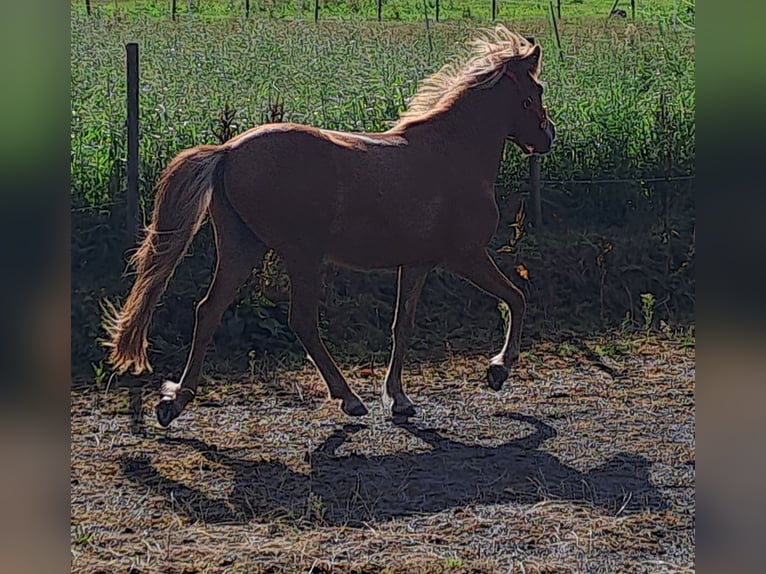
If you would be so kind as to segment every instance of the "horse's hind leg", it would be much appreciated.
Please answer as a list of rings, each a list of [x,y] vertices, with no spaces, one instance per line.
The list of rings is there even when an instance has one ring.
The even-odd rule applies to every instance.
[[[505,302],[509,308],[510,312],[503,349],[491,361],[487,373],[487,378],[490,386],[495,390],[499,390],[509,374],[509,369],[518,359],[520,348],[521,333],[526,307],[525,298],[521,290],[508,279],[498,268],[488,253],[484,250],[471,257],[462,258],[458,261],[451,261],[448,266],[483,290]]]
[[[415,313],[418,300],[431,266],[418,267],[400,266],[398,270],[398,282],[397,305],[392,326],[393,346],[390,363],[383,388],[383,398],[384,402],[394,416],[413,416],[416,408],[402,390],[401,374],[405,352],[408,347],[415,323]]]
[[[290,280],[290,300],[289,325],[305,348],[309,358],[316,366],[328,387],[331,399],[340,399],[342,411],[351,416],[362,416],[368,412],[362,401],[349,387],[326,348],[320,337],[318,326],[318,308],[321,291],[321,258],[311,258],[300,255],[293,257],[282,253]]]
[[[206,350],[221,320],[223,314],[254,267],[259,264],[268,249],[249,229],[241,220],[224,196],[214,194],[210,209],[214,230],[217,255],[217,264],[209,290],[196,308],[196,318],[192,343],[186,366],[179,383],[167,382],[162,387],[162,399],[156,409],[158,421],[162,426],[166,426],[181,413],[186,405],[194,396],[197,388]]]

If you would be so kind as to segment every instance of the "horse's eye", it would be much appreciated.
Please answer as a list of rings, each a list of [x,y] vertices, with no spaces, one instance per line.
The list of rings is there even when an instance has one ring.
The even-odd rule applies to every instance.
[[[522,106],[524,110],[529,109],[532,104],[532,99],[531,97],[527,97],[522,103]]]

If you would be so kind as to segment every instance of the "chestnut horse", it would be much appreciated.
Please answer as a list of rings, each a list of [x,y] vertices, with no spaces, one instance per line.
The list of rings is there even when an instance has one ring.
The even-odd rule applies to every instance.
[[[287,123],[262,125],[219,145],[201,145],[178,153],[159,178],[152,220],[142,243],[132,260],[136,268],[136,280],[122,309],[109,312],[109,360],[117,371],[138,374],[151,368],[146,355],[148,329],[154,309],[207,212],[212,218],[218,260],[209,290],[197,307],[194,334],[186,367],[178,383],[165,382],[156,411],[160,425],[167,426],[195,395],[206,349],[225,311],[241,285],[271,248],[284,262],[290,281],[289,324],[327,384],[331,398],[340,400],[342,411],[354,417],[367,414],[366,406],[350,388],[321,340],[318,328],[318,305],[321,289],[321,268],[324,261],[362,269],[398,268],[398,292],[393,327],[393,348],[382,391],[384,402],[394,415],[411,416],[415,411],[400,382],[403,360],[414,325],[416,305],[428,272],[439,265],[458,274],[508,305],[511,316],[502,350],[491,361],[486,375],[491,388],[500,389],[518,355],[526,301],[520,289],[501,273],[486,250],[500,219],[493,188],[505,142],[510,139],[525,153],[548,153],[556,133],[542,103],[543,88],[537,78],[541,63],[541,49],[499,25],[470,43],[468,54],[425,80],[393,128],[383,133],[346,133]]]

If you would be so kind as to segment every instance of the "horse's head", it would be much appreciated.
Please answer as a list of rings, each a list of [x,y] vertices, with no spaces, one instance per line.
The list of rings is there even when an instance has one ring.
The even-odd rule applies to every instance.
[[[555,127],[542,103],[543,87],[537,79],[541,63],[541,48],[535,44],[525,56],[513,58],[506,62],[500,81],[511,87],[513,94],[511,104],[510,124],[508,128],[508,138],[519,146],[523,152],[528,154],[533,153],[543,154],[549,152],[555,137]]]

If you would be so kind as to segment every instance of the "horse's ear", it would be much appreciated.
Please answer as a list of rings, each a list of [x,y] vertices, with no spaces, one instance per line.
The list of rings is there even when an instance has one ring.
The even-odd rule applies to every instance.
[[[526,66],[531,75],[537,76],[540,70],[542,51],[539,45],[535,44],[531,49],[527,55],[522,59],[523,64]]]

